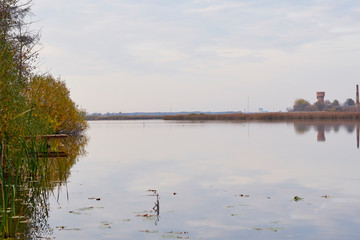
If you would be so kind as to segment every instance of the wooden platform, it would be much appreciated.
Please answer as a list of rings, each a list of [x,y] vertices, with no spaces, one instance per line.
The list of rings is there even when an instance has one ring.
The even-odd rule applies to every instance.
[[[26,139],[42,139],[46,141],[48,150],[47,152],[37,152],[35,153],[37,157],[44,158],[48,157],[53,158],[64,158],[68,157],[68,154],[64,152],[53,152],[52,153],[50,144],[52,139],[65,139],[69,137],[69,135],[65,134],[54,134],[50,135],[46,135],[30,136],[26,137]]]
[[[37,157],[44,158],[48,157],[55,158],[64,158],[68,157],[68,154],[64,152],[37,152],[36,155]]]

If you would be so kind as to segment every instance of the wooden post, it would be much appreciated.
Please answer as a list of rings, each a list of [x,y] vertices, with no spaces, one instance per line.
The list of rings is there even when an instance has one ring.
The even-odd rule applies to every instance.
[[[48,155],[50,155],[51,147],[50,142],[50,138],[48,138],[46,139],[47,149]]]

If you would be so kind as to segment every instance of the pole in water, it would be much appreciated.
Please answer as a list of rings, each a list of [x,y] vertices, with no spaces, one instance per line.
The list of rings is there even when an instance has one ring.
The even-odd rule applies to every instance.
[[[359,87],[360,86],[356,85],[356,106],[358,109],[360,104],[359,101]]]

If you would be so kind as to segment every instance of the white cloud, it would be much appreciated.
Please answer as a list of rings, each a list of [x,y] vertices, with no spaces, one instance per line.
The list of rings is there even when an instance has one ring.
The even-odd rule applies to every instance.
[[[140,58],[141,61],[158,62],[158,63],[171,62],[177,61],[183,59],[187,57],[187,55],[180,51],[172,48],[163,47],[160,43],[160,46],[157,42],[153,44],[149,44],[129,45],[127,48],[130,54],[131,55],[135,57]]]
[[[208,13],[217,12],[229,9],[244,8],[242,7],[246,6],[250,4],[242,3],[224,3],[226,4],[212,5],[201,8],[195,8],[186,10],[186,12],[191,13]]]
[[[44,45],[41,51],[41,54],[45,56],[54,57],[59,57],[64,56],[65,52],[61,48],[54,46],[50,45],[46,44],[48,45]]]
[[[218,58],[233,59],[249,56],[255,53],[254,51],[249,49],[235,48],[231,48],[212,46],[207,46],[205,47],[201,47],[198,49],[198,53],[199,52],[207,54],[213,54],[217,56]]]
[[[334,33],[352,33],[359,32],[360,28],[359,30],[359,27],[355,27],[345,26],[344,27],[334,28],[330,29],[329,32]]]
[[[43,28],[41,41],[45,46],[41,54],[46,69],[52,69],[54,75],[66,76],[74,94],[78,95],[82,105],[92,111],[109,111],[120,108],[130,111],[155,110],[162,108],[162,102],[171,100],[173,105],[182,106],[182,110],[210,110],[235,109],[246,100],[246,96],[257,94],[256,98],[253,102],[254,106],[261,105],[270,110],[283,110],[294,102],[293,95],[300,97],[315,90],[300,86],[282,95],[283,88],[275,87],[280,85],[291,88],[301,82],[318,85],[336,86],[336,76],[341,76],[341,70],[349,78],[358,79],[360,69],[355,64],[360,52],[352,50],[360,48],[357,42],[360,26],[359,16],[355,9],[360,9],[360,3],[344,4],[338,1],[321,1],[294,3],[268,0],[244,1],[227,0],[225,3],[211,0],[190,0],[178,2],[156,1],[72,1],[50,2],[43,0],[37,0],[35,7],[35,14]],[[122,96],[100,97],[95,106],[90,94],[85,94],[83,86],[86,80],[101,81],[102,89],[97,85],[96,90],[90,87],[86,90],[109,95],[109,89],[121,89]],[[152,94],[143,93],[146,99],[139,95],[134,82],[141,86],[148,86],[146,90]],[[269,101],[271,90],[278,97]],[[146,85],[146,81],[156,81],[154,85]]]

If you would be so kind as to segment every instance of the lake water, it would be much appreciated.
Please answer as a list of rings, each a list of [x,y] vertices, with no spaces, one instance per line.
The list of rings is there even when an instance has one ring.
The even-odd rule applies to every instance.
[[[63,239],[268,239],[360,239],[360,151],[357,145],[358,126],[350,123],[325,125],[309,123],[179,122],[157,120],[145,121],[106,121],[90,122],[88,152],[72,168],[67,185],[56,190],[50,200],[48,223],[52,230],[50,238]]]

